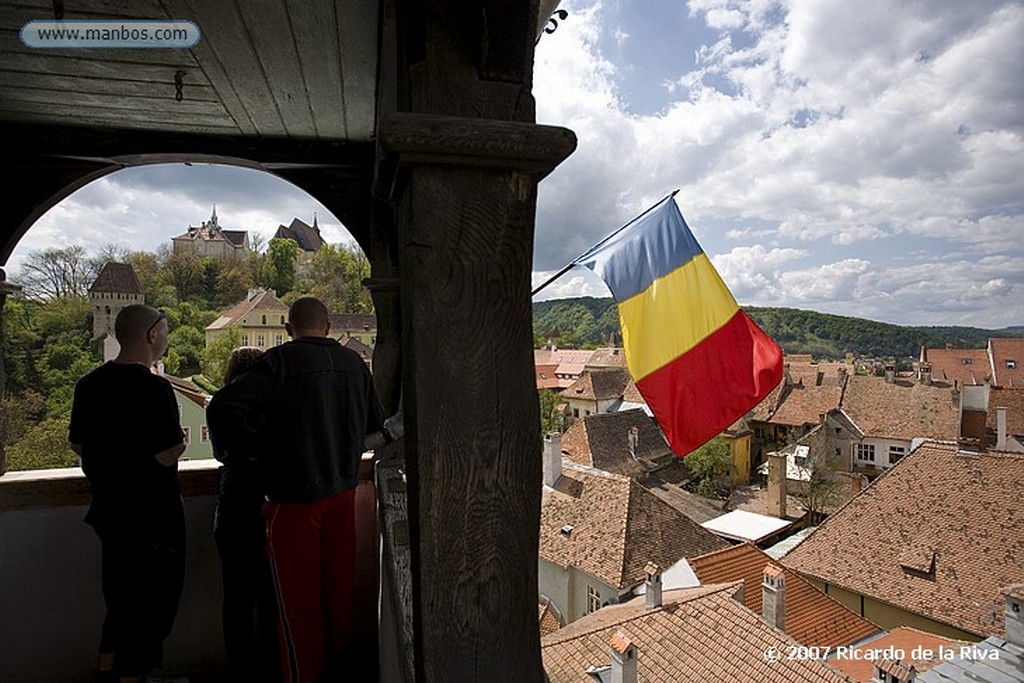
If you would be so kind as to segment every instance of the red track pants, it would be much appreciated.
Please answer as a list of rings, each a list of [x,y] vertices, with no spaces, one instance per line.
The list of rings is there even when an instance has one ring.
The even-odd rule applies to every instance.
[[[354,513],[355,489],[311,503],[266,503],[264,509],[267,525],[267,548],[277,594],[280,617],[279,628],[284,683],[310,683],[317,680],[350,646],[354,635],[355,552],[356,548]]]

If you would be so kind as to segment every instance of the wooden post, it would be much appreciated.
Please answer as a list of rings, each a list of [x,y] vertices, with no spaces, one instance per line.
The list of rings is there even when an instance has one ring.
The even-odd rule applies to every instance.
[[[575,149],[575,135],[564,129],[527,124],[407,114],[384,116],[378,131],[395,176],[401,293],[404,398],[414,610],[414,655],[417,681],[493,681],[514,674],[517,680],[542,682],[537,614],[537,566],[541,481],[540,421],[533,373],[530,286],[537,179]]]

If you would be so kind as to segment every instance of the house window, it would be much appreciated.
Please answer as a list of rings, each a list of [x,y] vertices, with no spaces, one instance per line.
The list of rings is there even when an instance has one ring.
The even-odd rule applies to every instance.
[[[280,324],[283,325],[285,324],[285,316],[281,315],[283,316],[280,316]]]
[[[900,460],[906,453],[906,448],[903,446],[890,446],[889,451],[889,460],[890,464],[894,464]]]
[[[593,586],[587,585],[587,614],[593,613],[599,609],[601,605],[601,598],[599,592]]]
[[[275,334],[275,345],[281,345],[283,342],[283,336],[279,334]]]
[[[184,441],[185,445],[189,445],[191,443],[191,439],[190,432],[191,432],[190,427],[184,426],[186,427],[182,427],[183,437],[184,435]]]
[[[257,347],[261,348],[264,347],[265,343],[265,336],[262,334],[258,334],[257,337]]]
[[[578,408],[574,408],[573,411],[573,416],[577,418],[580,417],[580,413]]]
[[[264,325],[268,324],[267,323],[267,319],[266,315],[262,315],[261,322]]]
[[[875,462],[875,446],[872,444],[857,444],[857,459],[862,461]]]
[[[241,342],[240,342],[242,346],[248,346],[249,344],[249,338],[248,334],[243,333],[241,336]]]
[[[209,430],[207,425],[201,425],[201,443],[205,443],[209,441]]]

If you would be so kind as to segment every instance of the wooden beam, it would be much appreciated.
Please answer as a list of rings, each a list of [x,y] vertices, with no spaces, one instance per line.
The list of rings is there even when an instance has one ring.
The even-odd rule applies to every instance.
[[[523,123],[395,113],[378,124],[386,171],[378,169],[378,178],[397,202],[403,357],[403,393],[406,412],[406,464],[409,475],[409,509],[413,564],[415,654],[418,680],[490,681],[516,672],[517,681],[542,681],[537,620],[537,564],[541,481],[539,416],[532,367],[532,320],[529,295],[537,180],[573,151],[576,136],[564,129]]]

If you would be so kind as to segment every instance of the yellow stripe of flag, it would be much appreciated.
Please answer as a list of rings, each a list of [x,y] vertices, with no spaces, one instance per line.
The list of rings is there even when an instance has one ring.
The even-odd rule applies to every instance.
[[[620,303],[618,307],[624,347],[633,379],[639,380],[687,352],[731,319],[738,310],[738,305],[705,254],[701,253],[672,272],[656,280],[644,291]]]

